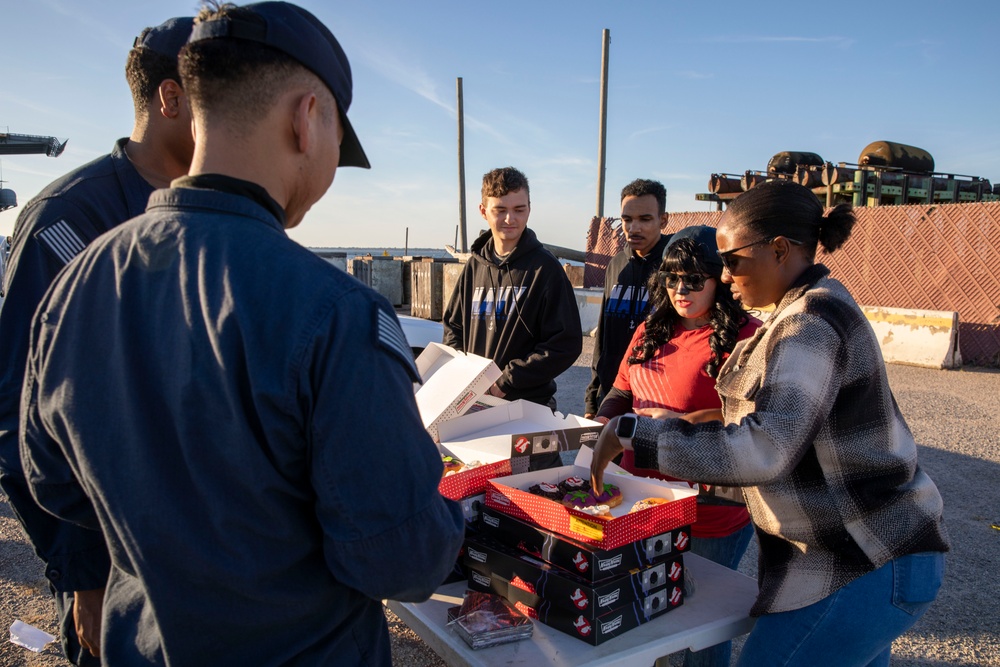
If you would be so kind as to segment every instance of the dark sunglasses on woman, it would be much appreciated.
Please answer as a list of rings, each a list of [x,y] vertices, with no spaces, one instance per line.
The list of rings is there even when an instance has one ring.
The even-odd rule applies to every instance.
[[[688,291],[693,292],[698,292],[703,290],[707,281],[711,276],[700,274],[680,274],[669,272],[659,271],[657,274],[658,280],[662,282],[667,289],[677,289],[679,284],[683,284]]]

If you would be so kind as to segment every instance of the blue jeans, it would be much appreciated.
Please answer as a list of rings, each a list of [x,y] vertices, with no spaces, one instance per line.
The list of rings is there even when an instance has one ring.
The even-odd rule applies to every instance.
[[[729,535],[717,538],[691,538],[691,552],[736,571],[754,533],[753,523]],[[684,650],[684,667],[729,667],[731,654],[731,642],[727,641],[699,651]]]
[[[944,573],[944,553],[928,552],[900,557],[855,580],[818,602],[797,610],[764,615],[758,619],[744,646],[738,663],[740,667],[782,666],[837,667],[889,667],[892,641],[906,631],[920,618],[937,596]]]

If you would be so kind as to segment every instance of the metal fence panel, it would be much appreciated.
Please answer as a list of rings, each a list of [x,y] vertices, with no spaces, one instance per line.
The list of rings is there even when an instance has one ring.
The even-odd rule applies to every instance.
[[[832,275],[845,284],[860,305],[954,311],[959,313],[960,349],[964,362],[984,366],[1000,367],[1000,202],[959,204],[888,206],[855,209],[857,222],[851,237],[841,250],[831,255],[820,253],[817,259],[831,269]],[[670,213],[669,233],[696,223],[717,226],[723,214],[719,212]],[[588,235],[588,270],[597,276],[608,263],[591,265],[591,237],[599,238],[598,230]],[[616,248],[603,247],[601,255],[608,259],[624,246],[622,237]]]

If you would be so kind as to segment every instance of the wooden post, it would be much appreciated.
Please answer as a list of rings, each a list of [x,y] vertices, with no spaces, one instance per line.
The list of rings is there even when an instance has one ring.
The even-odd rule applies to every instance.
[[[607,85],[610,33],[609,29],[604,29],[602,39],[602,64],[600,86],[600,119],[598,169],[597,199],[596,214],[599,218],[604,216],[604,191],[605,185],[606,151],[607,105]]]
[[[466,204],[464,158],[464,110],[462,77],[457,77],[457,109],[458,131],[458,161],[459,183],[459,208],[461,244],[461,252],[468,252],[466,225]]]

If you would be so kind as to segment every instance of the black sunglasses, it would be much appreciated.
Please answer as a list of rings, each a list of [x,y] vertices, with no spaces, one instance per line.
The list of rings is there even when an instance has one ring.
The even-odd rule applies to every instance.
[[[676,289],[681,283],[689,292],[699,292],[703,290],[707,281],[711,276],[700,274],[680,274],[669,272],[659,271],[657,274],[658,280],[664,284],[667,289]]]
[[[763,244],[769,244],[779,237],[773,236],[767,238],[761,239],[743,246],[726,251],[716,251],[724,267],[732,275],[736,270],[740,259],[732,254],[744,249]],[[795,245],[802,245],[802,242],[788,237],[784,237],[789,242]]]

